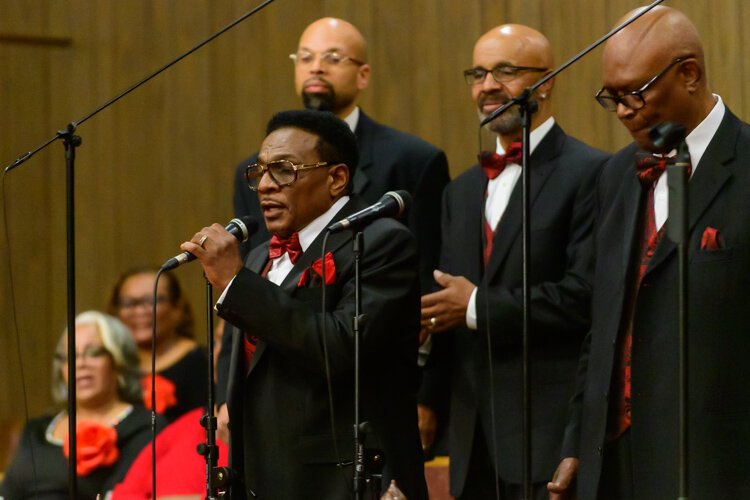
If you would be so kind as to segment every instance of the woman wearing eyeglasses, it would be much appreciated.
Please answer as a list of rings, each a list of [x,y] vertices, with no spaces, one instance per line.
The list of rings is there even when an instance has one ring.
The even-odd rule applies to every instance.
[[[156,411],[171,422],[188,411],[206,405],[207,395],[207,375],[208,363],[205,351],[194,339],[193,318],[191,307],[184,296],[180,284],[172,274],[165,273],[160,277],[156,300]],[[111,314],[115,315],[129,328],[138,347],[145,407],[151,409],[151,359],[153,316],[153,293],[156,271],[152,268],[139,268],[124,273],[118,280],[113,289],[108,309]]]
[[[76,328],[75,354],[76,372],[77,450],[78,499],[94,499],[98,493],[103,495],[122,479],[138,453],[150,440],[150,413],[142,405],[137,349],[126,327],[115,318],[96,311],[81,313],[75,320]],[[17,451],[0,486],[0,497],[10,500],[25,499],[64,499],[68,497],[68,413],[63,411],[57,414],[30,420],[22,433]],[[67,400],[68,357],[66,353],[67,331],[64,331],[58,343],[53,364],[53,397],[60,404]],[[163,427],[160,418],[156,428]]]

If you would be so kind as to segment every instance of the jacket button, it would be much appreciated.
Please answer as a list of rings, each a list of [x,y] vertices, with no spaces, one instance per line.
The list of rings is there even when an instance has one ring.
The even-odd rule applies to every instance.
[[[597,448],[597,453],[598,455],[602,455],[602,448],[603,447],[599,446]]]

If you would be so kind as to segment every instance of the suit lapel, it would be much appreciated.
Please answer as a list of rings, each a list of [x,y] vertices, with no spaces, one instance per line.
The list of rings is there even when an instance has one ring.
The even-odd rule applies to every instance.
[[[688,211],[689,219],[689,233],[691,232],[699,219],[708,208],[716,197],[725,183],[731,178],[732,172],[725,166],[736,157],[736,146],[740,125],[739,120],[727,110],[723,121],[702,157],[688,185],[689,203]],[[647,273],[659,266],[678,247],[675,243],[664,236],[645,272]]]
[[[514,188],[505,211],[496,228],[493,243],[493,248],[485,275],[489,279],[494,275],[503,263],[516,240],[521,238],[523,207],[522,177],[519,179]],[[559,154],[566,137],[561,128],[556,123],[539,144],[530,158],[530,186],[529,193],[531,212],[533,213],[534,204],[551,174],[559,166],[555,159]],[[482,203],[482,211],[484,208],[484,203]]]
[[[480,281],[482,271],[482,236],[484,219],[483,217],[485,196],[484,195],[487,182],[487,177],[481,169],[477,167],[472,175],[476,174],[472,182],[467,183],[467,192],[461,194],[463,206],[459,208],[460,214],[454,215],[454,220],[460,221],[457,227],[461,227],[465,235],[465,244],[468,250],[455,257],[460,258],[465,255],[461,263],[461,273],[465,274],[468,279]]]
[[[297,261],[292,269],[282,282],[280,286],[285,291],[290,294],[294,292],[297,286],[300,276],[304,270],[310,267],[314,261],[321,258],[322,243],[325,235],[325,229],[315,239]],[[359,197],[354,197],[331,219],[334,221],[339,220],[367,206]],[[332,234],[328,238],[326,251],[334,252],[344,244],[352,239],[351,231],[343,231],[343,232]]]
[[[633,154],[626,156],[629,162],[623,171],[622,180],[623,199],[621,219],[623,232],[622,241],[627,243],[627,247],[622,250],[622,265],[619,267],[623,274],[623,281],[629,267],[634,248],[640,241],[640,236],[636,233],[638,230],[638,224],[641,208],[643,189],[637,176],[635,171],[636,161],[636,149],[633,147]]]

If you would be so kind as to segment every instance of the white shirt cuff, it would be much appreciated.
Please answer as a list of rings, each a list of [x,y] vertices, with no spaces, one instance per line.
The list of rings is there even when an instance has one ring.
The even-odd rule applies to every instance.
[[[472,330],[477,330],[477,324],[476,303],[477,287],[475,287],[471,294],[470,299],[466,312],[466,323],[468,328]]]

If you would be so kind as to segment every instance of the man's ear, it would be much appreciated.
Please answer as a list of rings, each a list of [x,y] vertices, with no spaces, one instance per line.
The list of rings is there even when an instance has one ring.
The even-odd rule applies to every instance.
[[[690,94],[695,93],[702,83],[704,76],[702,68],[695,59],[689,59],[680,64],[680,74],[682,77],[685,87]]]
[[[360,91],[365,90],[369,86],[369,82],[371,73],[371,67],[367,64],[363,64],[358,68],[357,77],[357,89]]]
[[[346,192],[349,182],[349,169],[347,165],[343,163],[339,163],[328,168],[328,177],[329,191],[332,198],[337,198]]]

